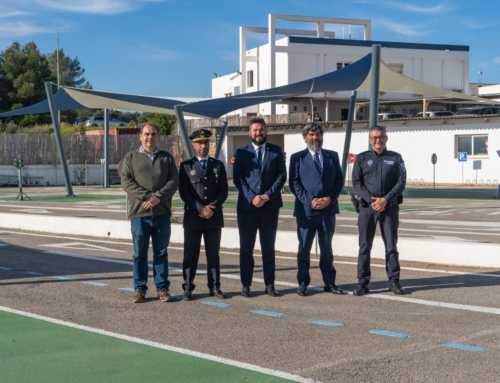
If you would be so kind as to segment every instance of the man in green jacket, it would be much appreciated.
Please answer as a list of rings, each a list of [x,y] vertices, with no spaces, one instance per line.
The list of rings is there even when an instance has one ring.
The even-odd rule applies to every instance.
[[[178,173],[173,156],[166,151],[158,149],[159,134],[157,129],[153,124],[147,123],[141,129],[140,135],[141,147],[137,150],[131,151],[125,156],[121,173],[122,186],[128,196],[129,202],[129,217],[131,221],[131,228],[134,247],[133,265],[134,287],[135,293],[133,299],[134,304],[144,302],[147,289],[148,267],[147,257],[150,237],[152,241],[153,255],[153,273],[159,299],[164,302],[169,302],[173,300],[169,292],[168,267],[168,257],[167,248],[169,244],[171,229],[170,222],[172,198],[179,185]]]

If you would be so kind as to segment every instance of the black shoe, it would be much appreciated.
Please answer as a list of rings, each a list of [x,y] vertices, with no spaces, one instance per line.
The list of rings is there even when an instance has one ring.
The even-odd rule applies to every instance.
[[[209,295],[214,297],[222,299],[226,299],[227,298],[226,294],[217,287],[214,288],[209,291]]]
[[[192,291],[188,290],[185,290],[183,294],[182,300],[183,299],[185,301],[191,301],[192,299]]]
[[[279,294],[277,290],[275,289],[274,284],[270,284],[265,287],[265,291],[264,292],[270,296],[275,297],[277,297]]]
[[[307,296],[308,292],[307,290],[307,286],[304,284],[300,284],[302,285],[299,285],[297,292],[299,296]]]
[[[399,295],[404,295],[406,294],[405,290],[401,287],[399,280],[394,280],[389,282],[389,290],[393,292],[394,294]]]
[[[368,284],[358,284],[355,290],[353,291],[353,295],[357,296],[361,296],[367,293],[369,293]]]
[[[330,292],[336,294],[344,294],[344,291],[336,286],[335,284],[330,284],[332,285],[325,285],[324,288],[324,292]]]
[[[241,291],[241,295],[248,298],[252,296],[250,289],[250,286],[243,286],[242,290]]]

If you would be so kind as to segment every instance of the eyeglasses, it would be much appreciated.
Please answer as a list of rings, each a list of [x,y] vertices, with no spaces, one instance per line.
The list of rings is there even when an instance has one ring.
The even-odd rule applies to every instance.
[[[371,139],[369,140],[375,141],[379,140],[380,141],[385,141],[387,138],[387,136],[373,136],[369,138]]]

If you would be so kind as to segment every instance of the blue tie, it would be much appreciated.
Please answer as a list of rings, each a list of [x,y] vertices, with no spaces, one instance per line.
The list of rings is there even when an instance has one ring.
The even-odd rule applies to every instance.
[[[260,170],[262,167],[262,154],[261,149],[263,148],[259,147],[258,146],[257,153],[257,162]]]
[[[205,174],[206,168],[206,159],[202,159],[200,162],[204,172]]]
[[[321,162],[320,163],[319,153],[315,153],[314,156],[314,163],[317,170],[320,176],[322,175],[322,172],[323,170]]]

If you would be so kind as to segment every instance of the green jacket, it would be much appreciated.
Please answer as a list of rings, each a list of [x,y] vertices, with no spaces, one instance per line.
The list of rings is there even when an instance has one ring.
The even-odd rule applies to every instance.
[[[129,213],[129,219],[141,217],[160,215],[168,213],[171,214],[171,207],[172,199],[179,186],[178,170],[175,165],[175,161],[172,155],[166,151],[160,149],[155,156],[152,164],[145,153],[136,150],[128,153],[124,159],[121,174],[122,187],[128,196],[130,206]],[[144,209],[141,204],[151,198],[151,194],[157,192],[161,195],[161,201],[158,205],[151,209]]]

